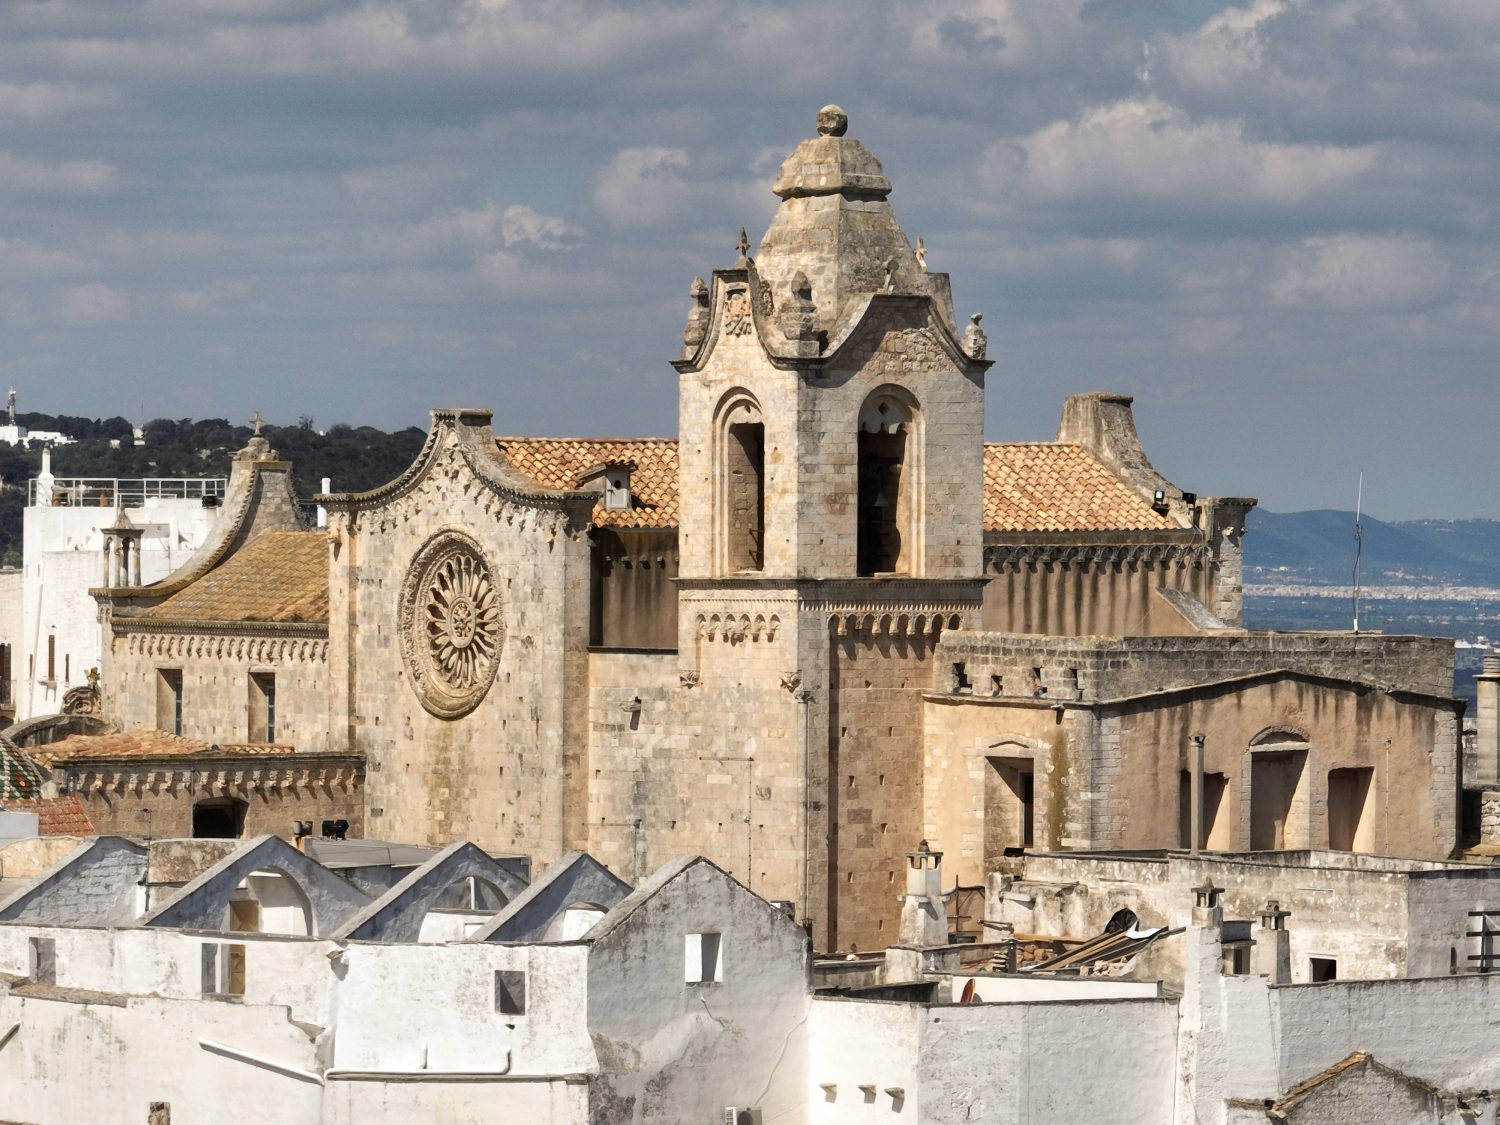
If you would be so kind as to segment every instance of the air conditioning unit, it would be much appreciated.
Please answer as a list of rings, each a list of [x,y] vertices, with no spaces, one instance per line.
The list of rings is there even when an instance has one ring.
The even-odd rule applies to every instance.
[[[762,1125],[762,1110],[758,1107],[724,1107],[723,1125]]]

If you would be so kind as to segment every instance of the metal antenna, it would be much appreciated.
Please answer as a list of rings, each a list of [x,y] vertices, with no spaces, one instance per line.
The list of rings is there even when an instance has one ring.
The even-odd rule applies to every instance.
[[[1363,475],[1360,471],[1357,494],[1356,515],[1354,530],[1356,549],[1353,570],[1353,632],[1359,633],[1360,571],[1362,549],[1362,526],[1360,521],[1362,512],[1362,487]]]

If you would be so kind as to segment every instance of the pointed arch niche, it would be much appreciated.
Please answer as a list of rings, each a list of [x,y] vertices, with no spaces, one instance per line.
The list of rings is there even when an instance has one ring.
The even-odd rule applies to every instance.
[[[921,488],[922,468],[921,412],[916,399],[905,389],[891,385],[878,388],[867,397],[858,415],[857,456],[857,575],[866,576],[889,574],[920,575],[922,512]]]
[[[731,391],[722,402],[715,424],[715,483],[714,494],[715,558],[717,572],[723,574],[763,571],[765,563],[765,423],[759,403],[747,391]]]

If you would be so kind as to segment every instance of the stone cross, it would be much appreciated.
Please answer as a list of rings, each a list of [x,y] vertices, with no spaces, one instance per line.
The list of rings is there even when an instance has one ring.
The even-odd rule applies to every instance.
[[[750,246],[747,235],[746,229],[742,226],[740,232],[736,248],[738,253],[737,264],[738,267],[744,267],[747,263]]]
[[[257,410],[250,420],[250,424],[254,427],[254,436],[260,436],[261,428],[265,421]]]
[[[1290,911],[1281,908],[1278,900],[1270,899],[1259,912],[1259,917],[1263,928],[1274,930],[1284,930],[1286,926],[1286,918],[1290,916]]]

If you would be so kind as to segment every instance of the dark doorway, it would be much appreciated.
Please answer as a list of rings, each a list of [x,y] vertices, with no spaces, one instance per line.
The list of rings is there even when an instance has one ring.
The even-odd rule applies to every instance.
[[[764,562],[764,424],[757,422],[730,424],[727,448],[727,566],[730,571],[762,570]]]
[[[247,802],[232,798],[210,798],[195,803],[193,810],[193,838],[220,838],[235,839],[242,836]]]
[[[1034,840],[1034,762],[1031,758],[1009,757],[990,757],[985,775],[984,816],[986,862],[1000,860],[1009,850],[1031,848]]]
[[[907,434],[899,430],[895,432],[860,432],[858,436],[858,495],[857,569],[860,576],[900,572],[903,546],[902,525],[902,479]]]

